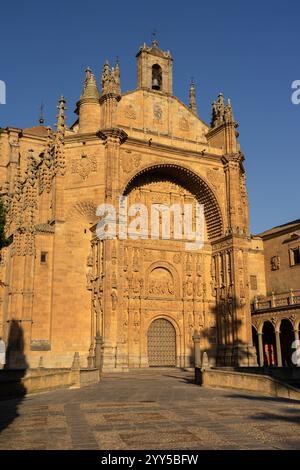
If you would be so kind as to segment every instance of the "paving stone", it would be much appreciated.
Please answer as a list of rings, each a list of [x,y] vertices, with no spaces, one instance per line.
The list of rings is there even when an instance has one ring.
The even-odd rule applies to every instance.
[[[179,371],[156,370],[106,375],[101,383],[77,390],[60,390],[27,397],[22,400],[7,400],[0,403],[0,449],[58,449],[80,449],[127,450],[131,449],[164,450],[189,449],[193,450],[226,449],[258,449],[300,449],[300,405],[291,401],[222,389],[204,389],[193,384],[192,374]]]

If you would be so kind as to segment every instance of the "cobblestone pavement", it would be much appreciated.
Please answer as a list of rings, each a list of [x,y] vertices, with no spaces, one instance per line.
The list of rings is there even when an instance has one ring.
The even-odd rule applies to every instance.
[[[204,389],[193,384],[193,377],[191,373],[171,369],[165,370],[143,371],[106,375],[101,383],[78,390],[60,390],[27,397],[21,400],[0,401],[0,449],[108,449],[112,450],[145,449],[300,449],[300,402],[278,399],[229,390],[213,389]]]

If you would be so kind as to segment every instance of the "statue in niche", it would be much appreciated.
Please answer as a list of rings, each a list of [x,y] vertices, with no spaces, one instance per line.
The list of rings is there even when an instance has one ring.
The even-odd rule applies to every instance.
[[[90,253],[87,258],[87,265],[88,267],[92,267],[93,265],[93,258],[92,253]]]
[[[197,297],[201,297],[203,292],[203,283],[201,281],[201,277],[198,277],[195,283],[195,294]]]
[[[193,281],[189,278],[188,278],[185,284],[185,295],[190,297],[191,296],[193,295]]]
[[[115,289],[113,289],[111,294],[112,300],[112,309],[115,310],[116,308],[118,299],[117,294]]]
[[[204,325],[204,315],[201,311],[200,313],[199,311],[198,322],[199,327],[201,327],[201,329]]]
[[[87,283],[87,290],[92,290],[92,287],[93,275],[91,270],[90,269],[86,275]]]
[[[193,315],[190,313],[188,319],[188,323],[190,331],[192,328],[193,330],[194,324]]]
[[[273,256],[270,261],[271,261],[271,270],[279,270],[280,268],[280,258],[277,254],[276,256]]]

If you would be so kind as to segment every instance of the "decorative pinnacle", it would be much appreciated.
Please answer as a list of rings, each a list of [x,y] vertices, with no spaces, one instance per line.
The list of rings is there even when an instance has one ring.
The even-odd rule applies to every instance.
[[[120,68],[119,59],[117,58],[116,62],[115,67],[110,68],[108,61],[105,62],[102,72],[102,77],[101,81],[102,87],[102,94],[105,95],[109,93],[120,95],[121,91],[120,90]]]
[[[59,104],[57,107],[59,111],[58,115],[57,116],[57,122],[56,126],[57,128],[57,132],[64,136],[65,132],[65,104],[66,102],[63,95],[62,94],[59,100]]]
[[[223,94],[219,93],[217,101],[214,101],[212,107],[212,114],[211,127],[214,128],[219,126],[223,124],[223,123],[232,124],[236,127],[238,127],[238,125],[234,120],[232,108],[230,99],[229,98],[226,105],[224,105],[224,101]]]
[[[97,86],[95,78],[89,66],[85,71],[86,75],[84,83],[83,91],[81,96],[80,99],[85,99],[89,98],[98,100],[100,98],[100,94]]]
[[[225,122],[230,123],[234,123],[235,121],[233,115],[233,113],[230,99],[228,99],[227,104],[225,107],[224,112],[224,118]]]
[[[192,77],[191,79],[189,93],[189,109],[195,114],[197,114],[197,107],[196,100],[195,85],[194,80]]]
[[[103,66],[101,82],[102,88],[102,92],[105,93],[108,87],[109,80],[110,74],[110,68],[108,60],[106,60],[104,66]]]

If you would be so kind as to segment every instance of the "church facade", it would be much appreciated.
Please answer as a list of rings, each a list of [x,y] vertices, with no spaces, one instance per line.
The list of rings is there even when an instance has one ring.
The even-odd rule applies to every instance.
[[[101,367],[105,370],[126,370],[130,368],[169,366],[190,367],[194,364],[193,337],[199,334],[201,352],[206,351],[211,365],[257,365],[257,355],[252,343],[250,302],[250,269],[256,269],[254,259],[260,259],[249,233],[248,206],[243,155],[238,140],[237,126],[229,99],[226,104],[221,93],[213,104],[211,125],[207,124],[198,117],[194,83],[190,84],[189,107],[173,96],[172,83],[173,59],[169,51],[162,51],[155,40],[150,46],[143,44],[137,55],[137,89],[121,93],[119,64],[112,68],[105,62],[99,88],[91,70],[87,69],[82,94],[77,104],[78,120],[68,128],[65,119],[65,99],[59,100],[56,130],[41,126],[24,129],[8,128],[1,130],[0,138],[2,198],[5,204],[7,235],[11,241],[1,252],[1,292],[0,333],[7,342],[10,335],[9,367],[21,367],[25,356],[30,367],[70,367],[75,353],[79,353],[81,367]],[[104,203],[117,208],[125,195],[128,205],[141,204],[151,212],[152,205],[201,204],[204,210],[204,239],[202,248],[188,251],[185,238],[176,237],[171,227],[171,238],[129,237],[99,238],[97,208]],[[10,333],[14,323],[22,333],[22,342]]]

